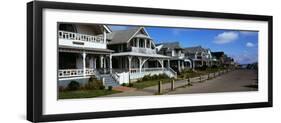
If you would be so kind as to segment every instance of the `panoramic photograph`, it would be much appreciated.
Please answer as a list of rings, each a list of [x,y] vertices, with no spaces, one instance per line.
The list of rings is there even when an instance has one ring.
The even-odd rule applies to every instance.
[[[259,32],[250,30],[235,30],[192,28],[168,27],[141,26],[119,25],[95,24],[67,23],[58,23],[57,38],[58,45],[57,49],[58,53],[57,83],[58,91],[58,99],[100,98],[135,96],[147,96],[170,95],[183,94],[243,92],[258,91],[258,38]]]

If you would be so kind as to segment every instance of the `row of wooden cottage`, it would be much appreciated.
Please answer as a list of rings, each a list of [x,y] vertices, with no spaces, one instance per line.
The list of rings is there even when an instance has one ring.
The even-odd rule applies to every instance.
[[[144,27],[133,28],[125,30],[112,31],[107,25],[87,24],[76,24],[60,23],[58,27],[58,57],[59,61],[58,74],[59,86],[64,86],[73,80],[85,83],[90,76],[95,76],[100,79],[103,79],[105,86],[115,86],[142,78],[144,75],[165,74],[170,77],[176,77],[178,73],[185,69],[193,69],[204,66],[228,66],[234,63],[232,58],[228,57],[222,52],[211,52],[211,50],[200,46],[194,47],[182,48],[178,42],[174,42],[155,44],[154,40],[149,35]]]

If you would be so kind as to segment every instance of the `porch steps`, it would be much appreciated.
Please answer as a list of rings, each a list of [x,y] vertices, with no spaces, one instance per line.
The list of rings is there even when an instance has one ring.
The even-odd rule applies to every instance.
[[[104,74],[100,76],[103,78],[104,78],[104,83],[106,87],[113,86],[111,87],[119,86],[119,85],[110,74]]]

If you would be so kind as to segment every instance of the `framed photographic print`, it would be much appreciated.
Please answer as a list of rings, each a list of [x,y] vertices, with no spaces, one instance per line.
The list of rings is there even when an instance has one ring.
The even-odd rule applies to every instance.
[[[102,5],[90,4],[34,1],[27,4],[27,120],[35,122],[99,118],[144,115],[176,113],[221,110],[266,107],[272,107],[272,16],[223,13],[147,8]]]

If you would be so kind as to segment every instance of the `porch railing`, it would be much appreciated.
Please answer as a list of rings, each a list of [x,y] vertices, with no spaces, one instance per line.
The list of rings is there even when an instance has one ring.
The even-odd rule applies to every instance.
[[[90,35],[77,33],[65,31],[58,31],[58,35],[60,39],[75,40],[90,42],[99,43],[105,43],[104,40],[103,35],[97,36]]]
[[[156,50],[154,49],[147,48],[135,47],[130,48],[132,49],[132,52],[142,53],[147,54],[156,54]]]
[[[142,71],[143,72],[156,71],[163,71],[165,69],[163,68],[164,69],[160,68],[143,68]]]
[[[82,69],[60,69],[59,71],[58,69],[58,74],[59,78],[68,77],[73,77],[84,76],[84,70]],[[85,71],[85,75],[96,75],[95,69],[88,69],[88,67]]]
[[[167,69],[165,70],[171,72],[176,79],[177,77],[177,72],[172,69],[172,68],[169,67],[164,69]]]
[[[142,67],[141,72],[139,68],[131,68],[130,72],[133,73],[146,72],[157,71],[161,71],[166,69],[158,68],[143,68]]]

